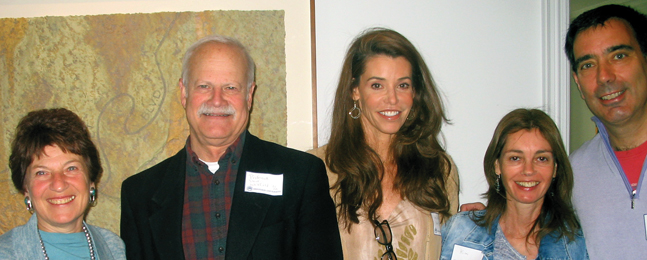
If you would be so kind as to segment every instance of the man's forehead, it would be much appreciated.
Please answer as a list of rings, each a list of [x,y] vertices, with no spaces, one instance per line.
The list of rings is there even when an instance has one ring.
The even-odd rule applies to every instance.
[[[212,62],[216,60],[219,62],[225,62],[231,64],[236,64],[244,73],[247,69],[246,64],[246,59],[243,52],[236,46],[220,43],[206,43],[200,46],[196,50],[192,55],[189,60],[189,66],[190,70],[192,70],[204,62]]]
[[[591,52],[606,52],[610,50],[615,46],[637,44],[633,31],[627,22],[621,19],[611,18],[603,24],[590,27],[578,33],[575,38],[573,47],[575,56],[576,59],[581,56],[594,54]]]
[[[206,42],[195,49],[194,53],[190,56],[190,61],[194,62],[195,60],[205,56],[206,55],[228,55],[233,57],[235,56],[242,57],[244,56],[241,50],[236,46],[231,44],[215,42]]]

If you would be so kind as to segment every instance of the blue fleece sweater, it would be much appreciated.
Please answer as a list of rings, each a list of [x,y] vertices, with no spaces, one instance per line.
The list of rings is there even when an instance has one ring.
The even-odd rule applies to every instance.
[[[584,144],[570,156],[574,174],[573,204],[580,221],[584,234],[590,259],[647,259],[647,200],[641,192],[646,189],[644,180],[646,167],[644,163],[635,195],[633,195],[631,187],[610,145],[607,132],[602,123],[594,116],[593,121],[597,124],[599,132],[594,138]]]

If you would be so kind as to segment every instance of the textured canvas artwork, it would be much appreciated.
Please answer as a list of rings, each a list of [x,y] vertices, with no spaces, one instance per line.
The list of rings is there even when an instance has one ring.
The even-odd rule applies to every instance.
[[[30,215],[25,209],[22,194],[18,194],[13,186],[7,163],[10,152],[10,143],[19,119],[31,110],[56,107],[65,107],[75,112],[85,121],[100,152],[104,173],[99,185],[98,205],[91,210],[87,219],[88,223],[106,228],[119,234],[120,200],[121,182],[127,177],[143,170],[174,154],[184,146],[188,134],[188,130],[177,84],[181,74],[181,59],[187,47],[201,37],[216,33],[237,38],[246,46],[257,64],[256,79],[257,84],[249,131],[263,139],[285,145],[287,140],[285,40],[284,11],[268,11],[217,11],[140,14],[124,14],[81,16],[0,19],[0,103],[1,110],[0,139],[0,197],[0,234],[26,222]]]

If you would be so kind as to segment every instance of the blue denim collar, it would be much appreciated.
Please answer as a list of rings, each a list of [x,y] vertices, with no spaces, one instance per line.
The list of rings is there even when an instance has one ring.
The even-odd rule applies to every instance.
[[[472,244],[468,247],[482,251],[485,256],[489,259],[493,256],[495,233],[499,226],[499,221],[500,215],[492,222],[492,226],[488,232],[487,227],[483,227],[476,225],[469,232],[464,241],[465,243]],[[540,243],[538,255],[538,259],[569,259],[563,257],[568,255],[567,248],[568,238],[564,236],[560,238],[557,237],[556,232],[554,232],[543,237]],[[484,215],[486,211],[475,211],[473,214],[480,217]]]

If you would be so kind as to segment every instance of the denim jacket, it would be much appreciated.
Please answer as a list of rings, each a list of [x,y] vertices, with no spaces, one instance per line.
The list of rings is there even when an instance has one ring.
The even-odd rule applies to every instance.
[[[442,245],[441,260],[451,260],[454,246],[458,245],[478,250],[484,254],[483,259],[493,260],[495,233],[498,227],[498,218],[494,221],[490,233],[487,228],[479,226],[470,218],[472,212],[477,216],[484,216],[485,210],[481,211],[467,212],[459,213],[451,218],[442,228]],[[569,242],[567,237],[555,238],[552,233],[543,237],[541,241],[537,259],[566,260],[572,260],[589,259],[586,248],[584,237],[580,229],[577,233],[574,241]]]

